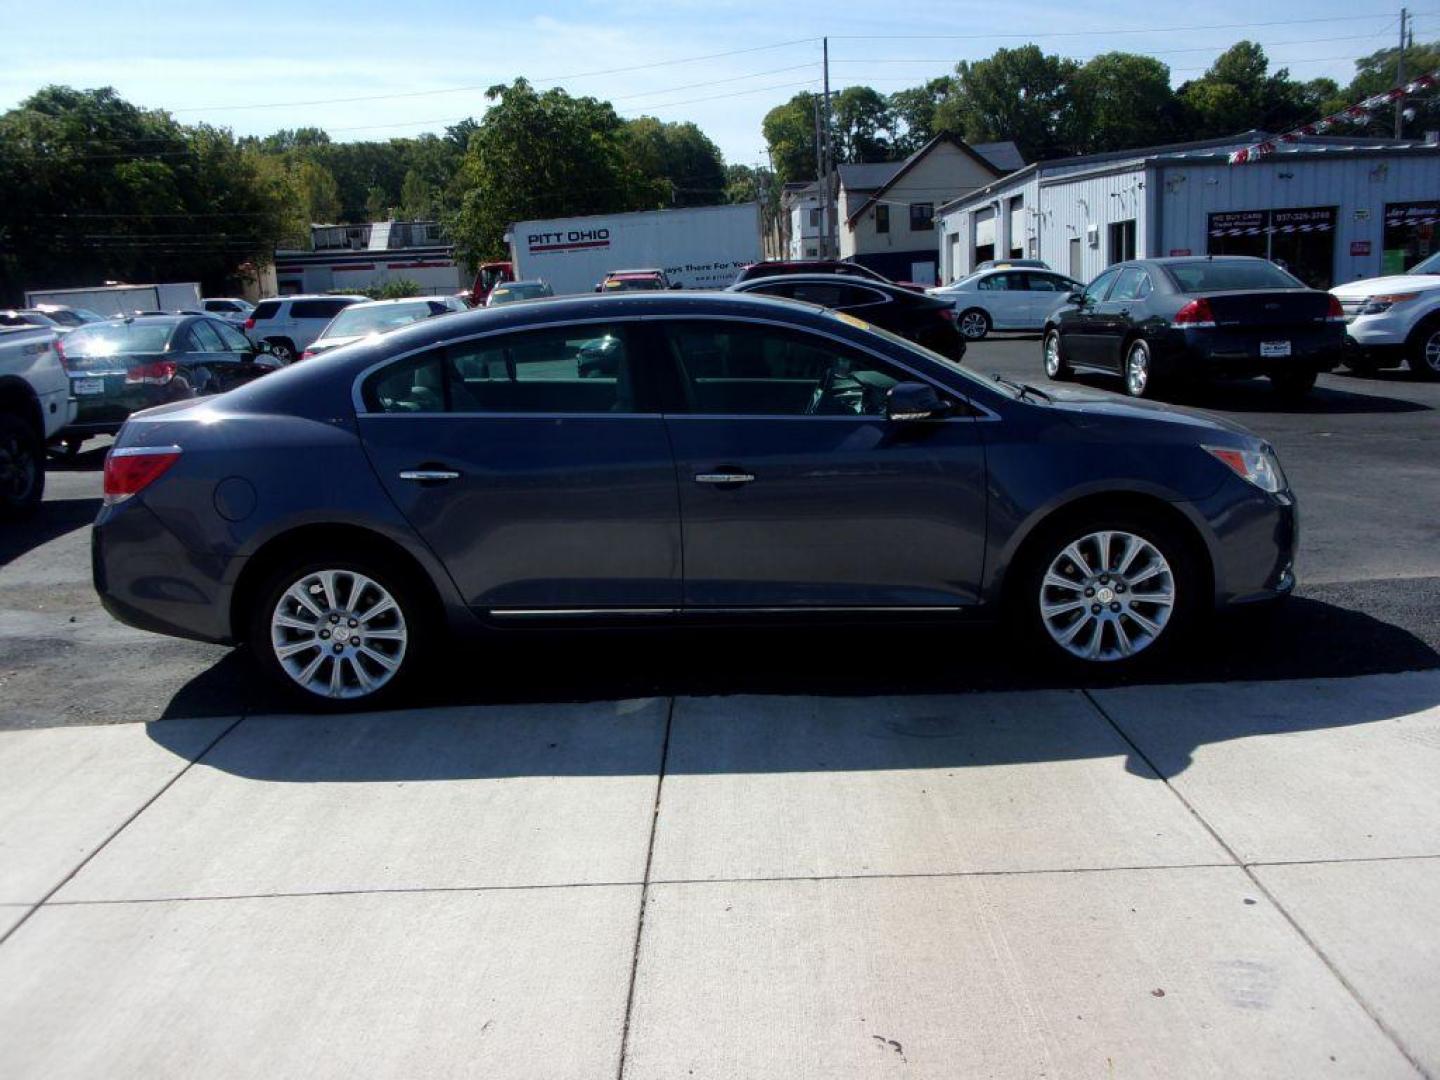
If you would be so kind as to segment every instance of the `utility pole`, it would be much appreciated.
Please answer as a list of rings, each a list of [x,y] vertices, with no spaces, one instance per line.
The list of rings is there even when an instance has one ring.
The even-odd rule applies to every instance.
[[[1403,87],[1405,83],[1405,56],[1406,52],[1408,11],[1403,6],[1400,15],[1400,35],[1397,68],[1397,85]],[[1394,136],[1397,140],[1403,137],[1403,116],[1405,105],[1403,93],[1395,102],[1394,129]]]
[[[825,222],[824,227],[826,254],[833,259],[839,257],[836,223],[833,219],[832,193],[830,176],[833,169],[831,131],[831,112],[829,66],[828,59],[828,36],[822,39],[823,79],[823,142],[825,169],[823,185],[824,191]]]
[[[821,222],[817,248],[820,257],[826,257],[825,244],[828,216],[827,175],[822,135],[821,102],[815,98],[812,109],[817,173],[817,194],[820,200]],[[802,221],[801,233],[803,237],[805,225]],[[805,217],[808,221],[808,208]]]

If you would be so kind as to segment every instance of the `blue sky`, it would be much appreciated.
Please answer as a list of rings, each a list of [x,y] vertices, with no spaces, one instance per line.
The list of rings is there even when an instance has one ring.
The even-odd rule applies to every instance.
[[[47,82],[114,87],[137,104],[170,109],[180,120],[224,124],[242,135],[304,125],[324,126],[339,140],[417,134],[484,110],[483,86],[517,77],[611,100],[623,114],[696,121],[721,147],[729,162],[759,164],[765,155],[759,125],[766,110],[802,89],[818,86],[821,35],[831,36],[832,89],[861,82],[889,92],[950,71],[957,60],[982,58],[998,47],[1033,40],[1048,51],[1082,58],[1114,48],[1151,53],[1170,65],[1175,84],[1198,75],[1220,50],[1244,36],[1259,41],[1301,79],[1326,74],[1345,82],[1353,71],[1352,59],[1394,42],[1399,12],[1330,0],[1273,0],[1269,3],[1020,3],[847,0],[772,2],[757,0],[570,0],[562,3],[360,0],[322,4],[261,0],[220,5],[126,0],[46,5],[0,0],[0,23],[13,31],[0,73],[0,108],[8,108]],[[1416,40],[1440,38],[1440,5],[1420,8]]]

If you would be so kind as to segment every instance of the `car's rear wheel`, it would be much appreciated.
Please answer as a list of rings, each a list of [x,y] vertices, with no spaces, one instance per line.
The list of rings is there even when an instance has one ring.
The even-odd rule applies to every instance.
[[[1127,349],[1123,375],[1126,393],[1133,398],[1143,398],[1153,395],[1154,379],[1151,354],[1147,342],[1137,339]]]
[[[1060,662],[1078,665],[1129,665],[1147,661],[1162,653],[1179,637],[1200,605],[1200,575],[1190,547],[1169,525],[1144,515],[1110,514],[1088,522],[1072,520],[1064,527],[1051,529],[1032,550],[1016,600],[1024,605],[1030,636]]]
[[[421,591],[404,575],[378,561],[331,558],[291,563],[271,576],[250,618],[249,645],[265,671],[288,695],[313,707],[334,709],[391,699],[408,682],[422,659],[428,631]]]
[[[0,520],[17,520],[34,512],[42,501],[45,483],[44,457],[45,449],[43,437],[20,417],[12,414],[0,414]]]
[[[292,343],[286,339],[266,339],[270,347],[271,355],[283,364],[293,363],[296,358],[296,352]]]
[[[1065,360],[1061,338],[1059,331],[1052,328],[1046,332],[1042,346],[1045,373],[1049,379],[1057,381],[1068,379],[1072,374],[1072,370]]]
[[[984,339],[989,333],[991,329],[991,320],[986,312],[977,308],[964,310],[956,322],[961,332],[967,340],[976,341]]]

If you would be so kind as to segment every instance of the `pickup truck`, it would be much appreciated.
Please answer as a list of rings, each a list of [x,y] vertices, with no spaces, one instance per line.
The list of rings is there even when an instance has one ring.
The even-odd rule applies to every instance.
[[[0,328],[0,520],[15,520],[35,511],[43,496],[45,480],[45,455],[47,442],[72,420],[75,408],[68,376],[62,365],[57,345],[60,336],[48,328]]]

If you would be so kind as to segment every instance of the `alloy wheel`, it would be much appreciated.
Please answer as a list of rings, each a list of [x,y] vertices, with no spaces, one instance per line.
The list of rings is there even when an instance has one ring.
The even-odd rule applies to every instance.
[[[1092,532],[1066,545],[1051,562],[1040,582],[1038,601],[1042,622],[1052,641],[1073,656],[1086,661],[1107,662],[1128,659],[1152,646],[1164,631],[1173,613],[1176,597],[1175,575],[1168,560],[1155,544],[1141,536],[1120,529]]]
[[[1433,373],[1440,375],[1440,329],[1436,329],[1427,339],[1424,348],[1423,356],[1425,364]]]
[[[989,329],[988,320],[982,312],[973,310],[962,315],[960,322],[960,328],[963,335],[970,340],[982,340],[988,333]]]
[[[1143,397],[1149,384],[1150,374],[1150,357],[1147,347],[1141,342],[1135,342],[1127,354],[1125,369],[1126,392],[1135,397]]]
[[[405,616],[393,595],[374,579],[351,569],[325,569],[304,574],[283,592],[270,618],[271,645],[279,665],[300,688],[321,698],[356,699],[371,696],[391,681],[401,669],[409,640]]]
[[[1045,372],[1048,378],[1054,380],[1060,376],[1062,369],[1060,350],[1059,335],[1054,330],[1045,336],[1043,348]]]

